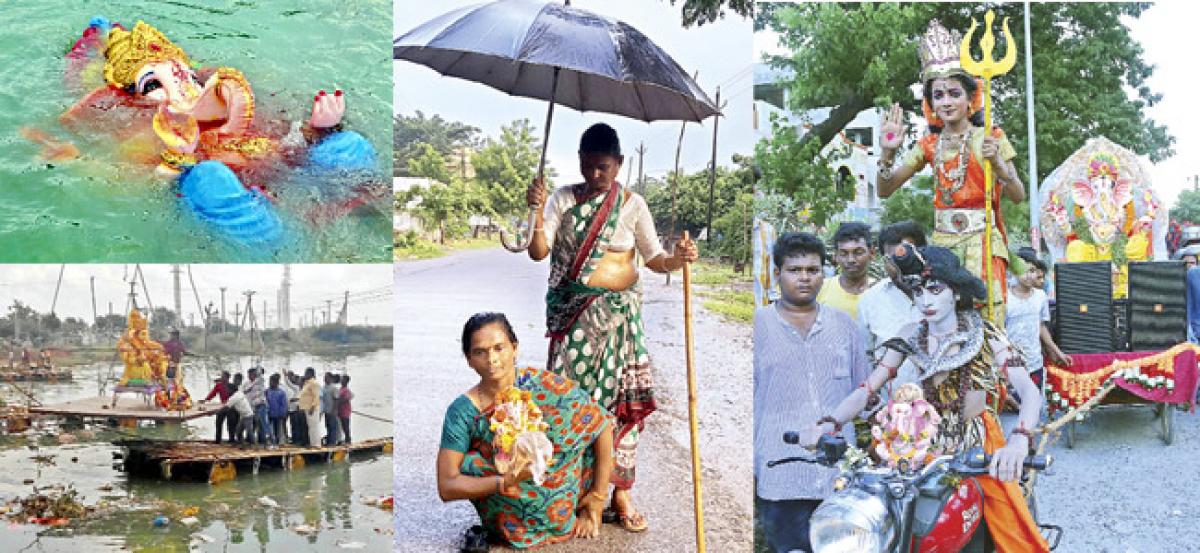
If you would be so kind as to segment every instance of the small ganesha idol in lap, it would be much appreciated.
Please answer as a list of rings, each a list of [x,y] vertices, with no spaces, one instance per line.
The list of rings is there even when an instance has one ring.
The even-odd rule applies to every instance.
[[[308,121],[292,122],[258,116],[253,88],[243,74],[232,67],[196,68],[186,52],[153,27],[139,20],[131,30],[96,16],[67,55],[66,85],[85,89],[101,75],[104,80],[61,116],[62,123],[69,128],[114,134],[123,155],[155,164],[158,173],[177,180],[179,198],[198,218],[241,242],[273,241],[282,231],[271,201],[270,184],[291,169],[318,172],[372,170],[376,156],[373,146],[360,134],[340,129],[347,99],[341,90],[316,92]]]
[[[878,425],[871,428],[874,439],[874,452],[882,463],[892,468],[900,468],[906,470],[919,470],[939,453],[933,444],[941,418],[934,407],[925,400],[921,388],[911,382],[900,386],[887,406],[876,414]]]

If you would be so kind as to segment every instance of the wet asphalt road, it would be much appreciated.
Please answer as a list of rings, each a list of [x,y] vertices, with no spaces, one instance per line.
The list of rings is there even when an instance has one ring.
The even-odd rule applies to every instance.
[[[434,469],[443,414],[448,404],[478,380],[462,358],[459,342],[462,324],[473,312],[505,311],[521,341],[519,363],[540,366],[545,364],[544,303],[548,263],[534,263],[525,256],[494,249],[462,252],[444,258],[396,264],[396,296],[394,407],[396,423],[395,471],[396,507],[396,551],[457,551],[465,528],[478,522],[474,510],[466,500],[445,504],[437,498]],[[616,525],[605,525],[598,540],[579,540],[539,549],[543,551],[695,551],[681,284],[677,273],[668,287],[663,276],[643,270],[644,318],[660,408],[649,420],[639,448],[638,484],[633,488],[636,505],[647,517],[651,529],[643,534],[629,534]],[[707,549],[724,552],[751,551],[752,473],[751,465],[752,377],[751,326],[725,322],[701,308],[694,298],[695,341]]]
[[[1196,525],[1200,513],[1200,414],[1175,410],[1173,422],[1175,429],[1173,445],[1166,445],[1161,438],[1161,423],[1150,406],[1101,405],[1083,424],[1077,426],[1075,448],[1068,448],[1065,432],[1060,440],[1045,451],[1055,456],[1053,470],[1039,479],[1037,489],[1041,522],[1061,526],[1065,532],[1057,553],[1136,553],[1200,551],[1200,532]]]

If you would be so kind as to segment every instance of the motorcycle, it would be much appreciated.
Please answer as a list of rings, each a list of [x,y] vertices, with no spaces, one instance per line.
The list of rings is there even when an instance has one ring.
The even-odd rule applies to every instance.
[[[870,466],[870,459],[864,453],[844,459],[848,449],[844,437],[826,434],[818,441],[816,454],[808,457],[790,457],[767,462],[768,468],[791,462],[803,462],[832,467],[840,463],[841,473],[834,482],[835,493],[817,508],[810,519],[810,540],[814,553],[986,553],[994,550],[983,514],[983,492],[972,477],[987,474],[991,458],[978,446],[956,456],[939,456],[919,470]],[[1038,525],[1054,551],[1062,537],[1062,528],[1051,525]],[[1053,462],[1051,456],[1031,456],[1024,463],[1025,469],[1044,470]],[[786,432],[783,438],[786,443],[796,444],[800,441],[798,432]],[[1031,504],[1031,510],[1036,520],[1036,510]]]

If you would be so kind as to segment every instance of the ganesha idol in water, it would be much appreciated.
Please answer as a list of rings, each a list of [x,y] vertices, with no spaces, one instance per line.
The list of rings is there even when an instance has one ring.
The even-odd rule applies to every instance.
[[[1166,211],[1151,186],[1149,178],[1135,154],[1103,137],[1091,139],[1048,177],[1041,187],[1041,227],[1047,244],[1056,262],[1084,262],[1111,261],[1113,265],[1113,296],[1120,299],[1127,295],[1128,262],[1165,258]]]
[[[103,80],[59,118],[67,128],[100,130],[115,135],[121,153],[128,157],[154,164],[158,173],[176,180],[181,201],[202,221],[243,242],[273,241],[282,230],[271,200],[270,182],[281,177],[281,172],[298,168],[314,172],[369,171],[374,166],[375,150],[361,134],[340,130],[347,98],[341,90],[315,92],[310,117],[301,123],[256,114],[255,92],[242,72],[230,67],[196,68],[186,52],[149,24],[139,21],[130,30],[97,16],[67,55],[67,84],[85,90],[102,75]]]

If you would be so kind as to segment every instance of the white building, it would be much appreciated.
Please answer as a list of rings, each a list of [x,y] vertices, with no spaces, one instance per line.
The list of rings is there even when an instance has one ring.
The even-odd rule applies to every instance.
[[[883,209],[882,200],[878,197],[876,184],[879,134],[882,115],[876,107],[861,112],[823,149],[823,153],[833,157],[833,168],[838,176],[837,186],[855,186],[854,195],[844,211],[833,218],[833,222],[852,220],[865,222],[873,226],[878,224]],[[784,82],[792,78],[792,71],[774,68],[766,64],[759,64],[755,66],[754,83],[754,123],[758,139],[771,138],[772,118],[776,116],[800,129],[801,136],[814,126],[828,118],[831,108],[817,108],[798,115],[786,110],[789,92]]]
[[[393,221],[393,231],[401,233],[411,231],[423,233],[424,229],[419,219],[411,214],[411,210],[420,204],[420,199],[414,199],[404,206],[394,210]],[[440,184],[431,179],[415,177],[393,177],[393,193],[404,192],[416,187],[427,187]]]

